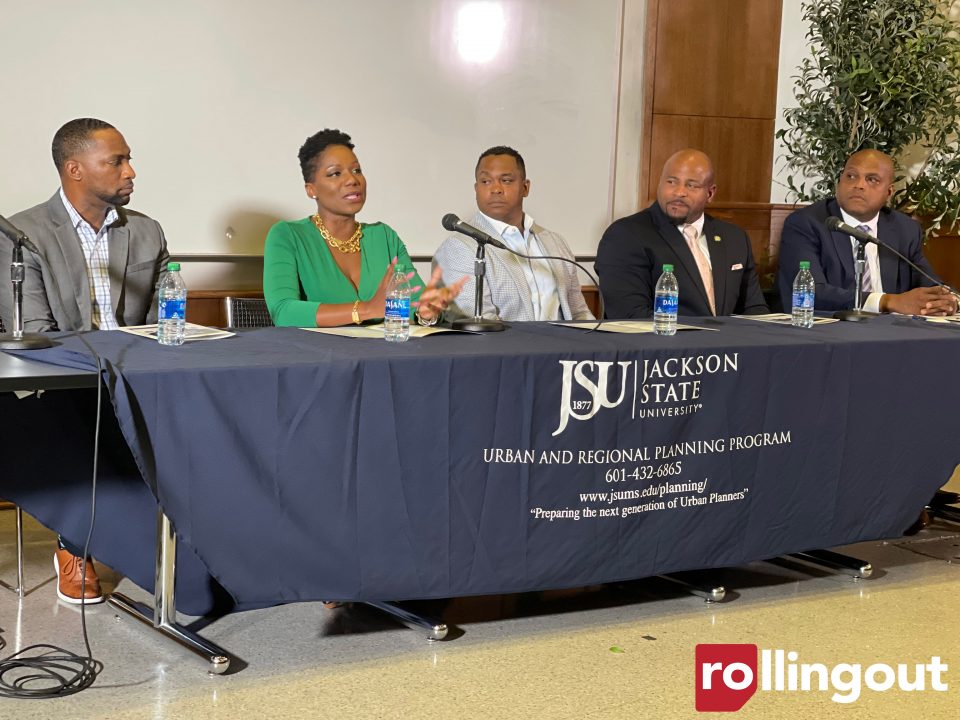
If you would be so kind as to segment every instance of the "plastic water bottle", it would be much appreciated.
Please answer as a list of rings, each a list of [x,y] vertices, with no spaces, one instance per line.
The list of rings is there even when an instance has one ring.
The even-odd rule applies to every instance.
[[[185,332],[185,317],[187,289],[180,275],[180,263],[170,262],[167,267],[167,273],[160,285],[158,293],[158,318],[157,339],[160,344],[178,346],[183,344]]]
[[[677,327],[678,297],[679,293],[677,280],[673,272],[673,264],[664,264],[662,274],[656,284],[655,289],[654,319],[653,328],[655,334],[662,335],[675,335]]]
[[[408,340],[409,336],[410,297],[411,291],[406,272],[402,267],[398,265],[391,280],[386,297],[384,318],[385,330],[385,340],[393,342],[404,342]]]
[[[811,328],[814,323],[815,283],[810,268],[810,261],[801,261],[799,265],[800,269],[793,284],[792,299],[792,325],[796,327]]]

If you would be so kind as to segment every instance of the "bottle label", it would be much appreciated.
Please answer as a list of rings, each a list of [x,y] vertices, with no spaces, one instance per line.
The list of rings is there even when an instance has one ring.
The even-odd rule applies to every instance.
[[[160,300],[159,305],[158,320],[171,320],[176,319],[181,320],[185,320],[185,313],[186,299],[169,298],[169,299]]]
[[[814,293],[807,291],[795,291],[792,296],[792,307],[797,309],[810,310],[814,310]]]
[[[664,294],[662,295],[657,295],[655,299],[654,313],[676,314],[678,310],[678,295]]]
[[[385,319],[401,320],[404,318],[409,318],[410,302],[410,298],[387,298],[385,308]]]

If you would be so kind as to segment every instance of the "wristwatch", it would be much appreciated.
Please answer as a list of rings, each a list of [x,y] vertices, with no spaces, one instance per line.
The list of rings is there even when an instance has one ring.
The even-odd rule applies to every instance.
[[[360,301],[359,299],[354,302],[352,310],[352,322],[357,325],[361,325],[361,320],[358,311],[358,306]]]

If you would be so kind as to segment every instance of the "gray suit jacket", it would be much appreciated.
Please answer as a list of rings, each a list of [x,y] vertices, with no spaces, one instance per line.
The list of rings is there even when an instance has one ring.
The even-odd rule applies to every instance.
[[[80,241],[58,192],[46,202],[12,216],[9,220],[30,238],[43,255],[42,260],[24,249],[25,279],[23,285],[23,316],[25,331],[72,330],[90,330],[92,305],[87,268]],[[112,309],[120,327],[156,321],[157,312],[156,294],[160,278],[169,259],[165,238],[159,222],[139,213],[118,208],[119,218],[109,233],[109,271]],[[7,328],[13,327],[13,295],[10,283],[0,281],[0,313]],[[0,233],[0,266],[4,266],[13,249],[13,242]]]
[[[484,278],[483,317],[508,321],[534,321],[533,301],[522,267],[523,259],[489,245],[486,250],[486,273]],[[447,238],[434,255],[433,267],[441,267],[444,285],[450,284],[466,275],[470,278],[459,295],[444,314],[449,318],[473,317],[476,289],[474,274],[474,262],[477,246],[475,241],[457,233]],[[555,260],[548,260],[557,284],[562,318],[566,320],[590,320],[594,319],[584,300],[576,268],[570,264]],[[530,230],[535,235],[546,255],[574,258],[573,254],[562,237],[535,223]],[[500,234],[478,213],[468,222],[496,238]]]

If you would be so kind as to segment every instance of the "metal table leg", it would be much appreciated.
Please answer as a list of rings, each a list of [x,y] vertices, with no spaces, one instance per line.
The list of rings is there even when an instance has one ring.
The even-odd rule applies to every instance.
[[[18,505],[15,510],[16,516],[17,579],[17,586],[15,592],[20,599],[23,599],[25,593],[24,580],[23,532],[23,515],[22,508]]]
[[[872,565],[868,562],[854,557],[845,555],[828,550],[821,549],[789,554],[790,557],[833,570],[839,571],[858,579],[867,579],[872,575],[873,571]]]
[[[396,618],[410,629],[427,631],[427,640],[432,641],[443,640],[448,632],[448,626],[440,621],[413,613],[395,603],[385,602],[366,602],[364,603]]]
[[[726,594],[726,590],[724,586],[708,582],[692,582],[688,579],[677,574],[663,574],[658,577],[681,586],[689,593],[695,596],[703,598],[708,603],[718,603],[724,601]]]
[[[110,604],[153,628],[207,661],[208,671],[213,674],[222,674],[228,669],[230,661],[228,654],[221,648],[189,630],[177,624],[175,603],[176,539],[173,524],[159,508],[158,511],[156,575],[155,580],[155,606],[152,610],[148,605],[133,600],[120,593],[113,593],[106,598]]]

